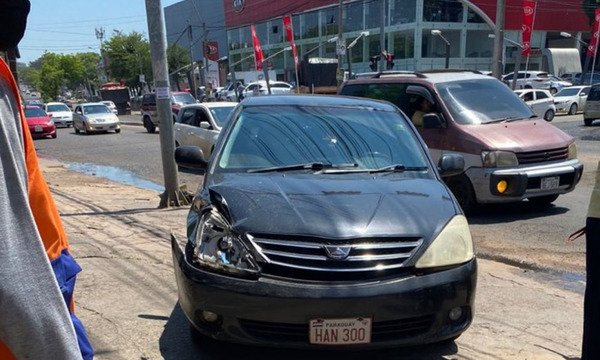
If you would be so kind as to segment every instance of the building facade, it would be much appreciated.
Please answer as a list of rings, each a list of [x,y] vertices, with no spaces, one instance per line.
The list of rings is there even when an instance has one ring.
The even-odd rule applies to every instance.
[[[369,71],[370,58],[379,55],[384,50],[393,55],[394,70],[423,70],[444,68],[446,59],[446,44],[440,36],[432,34],[432,30],[438,30],[449,43],[449,67],[487,71],[491,69],[494,40],[490,36],[493,32],[487,22],[467,5],[476,7],[495,23],[497,0],[344,0],[222,0],[224,13],[227,55],[230,64],[241,62],[234,67],[237,72],[254,70],[252,38],[250,27],[253,23],[265,56],[279,52],[289,45],[282,22],[282,16],[292,15],[294,37],[300,58],[311,49],[319,48],[311,57],[336,58],[336,43],[326,41],[338,35],[339,13],[339,4],[342,3],[343,13],[342,18],[343,38],[347,45],[365,31],[370,34],[359,39],[351,51],[352,71],[357,72]],[[562,37],[560,32],[568,32],[585,42],[591,38],[592,26],[582,7],[581,0],[537,0],[531,43],[532,51],[529,57],[523,59],[521,69],[540,70],[543,65],[541,48],[573,48],[582,46],[575,39]],[[523,1],[506,0],[504,38],[520,44]],[[294,62],[291,52],[284,51],[271,59],[270,68],[276,71],[279,79],[292,81]],[[515,66],[517,47],[507,40],[502,56],[505,73],[512,71]],[[384,49],[381,48],[381,31],[383,23]],[[239,61],[250,56],[246,61]]]

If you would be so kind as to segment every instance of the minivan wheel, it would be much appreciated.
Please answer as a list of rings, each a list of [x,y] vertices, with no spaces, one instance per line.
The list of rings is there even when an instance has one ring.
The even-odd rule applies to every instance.
[[[549,122],[553,120],[554,116],[554,111],[552,110],[547,110],[545,114],[544,115],[544,119]]]
[[[577,112],[578,108],[576,103],[573,103],[570,107],[568,113],[570,115],[575,115]]]
[[[591,126],[594,119],[590,119],[584,118],[584,125],[587,126]]]
[[[144,126],[146,129],[148,133],[154,133],[155,131],[155,127],[151,121],[148,117],[144,117],[143,123],[144,121]]]
[[[463,174],[459,174],[461,175],[452,176],[446,179],[446,183],[448,187],[452,192],[459,203],[465,214],[469,214],[473,212],[477,206],[475,194],[471,183],[467,176]]]
[[[555,195],[549,195],[537,197],[528,198],[529,202],[535,205],[548,205],[555,201],[559,196],[558,194],[553,194]]]

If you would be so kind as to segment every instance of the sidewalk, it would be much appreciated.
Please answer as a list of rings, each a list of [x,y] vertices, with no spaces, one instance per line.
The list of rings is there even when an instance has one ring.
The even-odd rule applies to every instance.
[[[157,192],[70,171],[57,162],[40,158],[42,169],[51,189],[71,242],[71,251],[83,270],[78,277],[75,294],[75,308],[87,331],[97,354],[95,359],[228,359],[236,349],[226,344],[227,356],[220,350],[212,357],[192,345],[186,320],[178,305],[169,238],[171,231],[184,241],[187,208],[156,209],[159,199]],[[514,267],[493,261],[480,259],[474,323],[456,342],[442,346],[431,346],[401,351],[374,352],[371,358],[382,359],[579,359],[582,331],[583,297],[580,291],[567,290],[563,278]],[[281,352],[289,359],[297,355]],[[353,351],[343,358],[353,358]],[[271,360],[277,356],[261,356]]]

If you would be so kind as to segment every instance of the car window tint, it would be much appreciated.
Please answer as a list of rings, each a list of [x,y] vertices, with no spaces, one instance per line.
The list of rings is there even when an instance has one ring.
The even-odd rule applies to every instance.
[[[356,84],[345,86],[342,89],[340,93],[344,95],[371,98],[371,99],[384,100],[391,102],[400,108],[405,114],[409,114],[411,109],[410,99],[406,94],[407,84],[397,83],[376,83],[372,84]]]
[[[547,94],[541,91],[536,91],[536,99],[540,100],[541,99],[547,99],[550,97]]]
[[[38,107],[32,107],[30,108],[26,108],[25,111],[25,116],[28,117],[44,117],[48,115],[40,108]]]
[[[295,106],[274,106],[267,108],[250,107],[243,110],[229,135],[217,164],[221,170],[239,171],[243,169],[320,162],[327,164],[357,164],[357,169],[372,169],[395,164],[402,164],[408,167],[428,167],[424,151],[406,117],[397,112],[376,111],[363,108]]]
[[[70,110],[66,105],[62,104],[53,104],[47,106],[47,111],[50,112],[70,112]]]
[[[210,108],[210,112],[211,112],[213,118],[219,127],[223,127],[226,123],[232,110],[234,109],[234,105],[229,107],[214,107]]]
[[[197,108],[195,125],[199,127],[201,122],[206,122],[210,124],[210,121],[206,112],[204,109],[198,109]]]
[[[587,100],[594,101],[600,100],[600,87],[593,86],[595,87],[592,87],[589,94],[588,95]]]
[[[194,125],[195,109],[185,109],[182,114],[181,118],[179,119],[182,124],[190,125]]]

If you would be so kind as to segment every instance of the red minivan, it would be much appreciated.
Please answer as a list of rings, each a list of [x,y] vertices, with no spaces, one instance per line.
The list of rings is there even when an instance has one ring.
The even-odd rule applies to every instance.
[[[441,71],[417,72],[412,71],[371,73],[359,78],[349,80],[342,84],[338,94],[386,100],[392,102],[411,118],[425,98],[432,105],[417,127],[436,162],[446,153],[459,153],[465,158],[465,172],[444,179],[465,212],[472,212],[478,204],[515,202],[526,199],[537,204],[550,204],[560,196],[573,190],[582,176],[583,166],[577,158],[576,145],[572,137],[536,115],[512,90],[499,80],[475,71],[457,70],[443,70]]]

